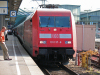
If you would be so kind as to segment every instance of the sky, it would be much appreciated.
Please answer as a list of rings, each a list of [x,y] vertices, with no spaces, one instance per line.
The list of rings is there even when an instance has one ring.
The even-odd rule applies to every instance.
[[[48,0],[44,3],[47,4],[62,4],[75,5],[80,5],[80,7],[81,11],[88,10],[95,11],[96,10],[100,10],[100,1],[98,0]],[[28,9],[32,9],[32,7],[37,8],[39,4],[42,4],[42,1],[37,1],[36,3],[36,0],[23,0],[20,6],[20,8],[24,9],[24,8]]]

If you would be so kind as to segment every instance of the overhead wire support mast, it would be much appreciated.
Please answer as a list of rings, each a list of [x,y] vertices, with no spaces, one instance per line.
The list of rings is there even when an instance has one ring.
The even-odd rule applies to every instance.
[[[85,10],[83,11],[87,11],[87,24],[88,26],[89,17],[88,16],[88,12],[92,10]]]
[[[44,6],[41,7],[45,7],[45,1],[48,1],[46,0],[33,0],[31,1],[36,1],[38,5],[40,6],[38,2],[37,1],[42,1],[42,5]],[[38,7],[37,6],[37,8],[38,8]]]
[[[42,2],[45,7],[45,0],[42,1]]]

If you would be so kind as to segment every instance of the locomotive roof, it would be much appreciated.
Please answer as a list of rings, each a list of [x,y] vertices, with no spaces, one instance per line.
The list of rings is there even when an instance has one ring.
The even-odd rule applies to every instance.
[[[69,11],[71,10],[61,8],[57,8],[53,9],[41,8],[43,9],[37,9],[37,11]]]
[[[65,11],[72,12],[70,10],[61,8],[50,9],[46,8],[40,8],[36,10],[32,13],[32,14],[27,17],[25,21],[32,18],[32,17],[36,11]]]

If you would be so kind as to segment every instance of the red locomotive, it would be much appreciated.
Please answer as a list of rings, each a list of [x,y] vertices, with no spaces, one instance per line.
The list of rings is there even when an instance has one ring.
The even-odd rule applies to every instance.
[[[73,58],[73,55],[75,58],[76,54],[77,47],[76,42],[76,29],[74,20],[73,15],[72,15],[70,10],[62,9],[37,9],[34,14],[30,16],[22,23],[16,27],[15,28],[16,31],[15,31],[25,47],[30,54],[34,57],[35,57],[40,60],[44,61],[61,62],[66,62],[64,61],[68,62],[69,58]]]

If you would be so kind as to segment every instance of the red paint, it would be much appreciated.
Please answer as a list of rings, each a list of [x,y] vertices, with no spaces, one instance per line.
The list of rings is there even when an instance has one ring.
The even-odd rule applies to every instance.
[[[43,47],[47,48],[45,47],[49,48],[47,47],[52,48],[71,48],[75,50],[75,55],[76,53],[77,48],[76,43],[76,35],[75,22],[72,26],[72,16],[70,11],[68,10],[62,11],[58,10],[60,11],[52,11],[50,10],[46,11],[48,10],[43,11],[41,10],[37,10],[32,17],[32,27],[31,24],[30,19],[24,22],[24,33],[23,37],[25,41],[26,43],[27,41],[27,45],[30,44],[31,44],[33,48],[32,55],[33,57],[37,57],[37,56],[39,53],[39,47]],[[69,16],[70,18],[71,27],[70,28],[62,27],[39,27],[39,16]],[[40,38],[39,34],[51,34],[51,38]],[[71,38],[60,38],[59,34],[71,34]],[[47,41],[47,44],[40,44],[40,41]],[[71,41],[71,44],[65,44],[65,41]],[[37,54],[35,54],[35,51],[37,51]],[[56,31],[53,30],[56,29]]]
[[[81,62],[80,61],[80,55],[78,53],[78,65],[79,67]]]

